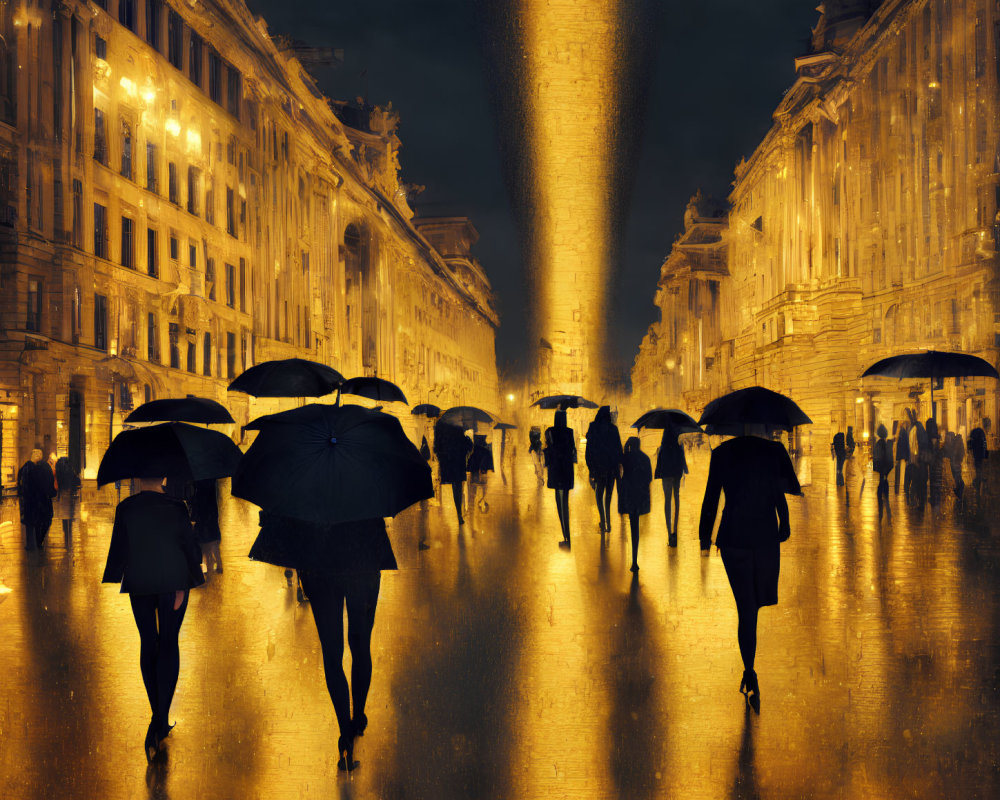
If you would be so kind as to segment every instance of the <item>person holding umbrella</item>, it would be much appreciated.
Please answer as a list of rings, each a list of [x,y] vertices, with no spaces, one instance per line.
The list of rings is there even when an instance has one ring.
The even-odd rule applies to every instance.
[[[545,446],[543,453],[548,473],[547,487],[555,491],[555,497],[563,538],[560,547],[570,547],[568,492],[574,488],[574,466],[577,461],[577,455],[574,431],[567,426],[566,409],[559,408],[554,415],[554,425],[545,430]]]
[[[682,476],[688,473],[684,449],[678,438],[678,432],[671,424],[664,428],[658,453],[654,476],[662,481],[665,514],[668,533],[668,546],[677,547],[677,534],[679,519],[679,495]],[[673,520],[671,520],[671,502],[673,502]]]
[[[650,512],[650,484],[653,476],[650,459],[642,452],[639,438],[634,436],[627,440],[623,451],[622,474],[619,483],[620,507],[624,508],[629,517],[631,537],[632,560],[631,571],[636,573],[639,569],[637,559],[639,536],[640,516]]]
[[[599,408],[593,422],[589,425],[586,436],[585,461],[590,473],[590,483],[595,491],[599,515],[601,532],[610,532],[610,510],[615,481],[620,476],[623,453],[620,435],[617,427],[612,420],[610,407],[606,405]]]
[[[459,526],[464,524],[462,504],[463,485],[467,476],[467,462],[474,447],[473,442],[465,434],[462,428],[439,420],[435,425],[434,442],[434,453],[438,461],[440,481],[440,485],[451,484]]]

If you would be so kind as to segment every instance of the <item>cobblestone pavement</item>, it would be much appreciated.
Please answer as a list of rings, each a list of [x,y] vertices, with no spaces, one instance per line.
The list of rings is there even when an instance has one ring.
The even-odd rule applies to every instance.
[[[256,508],[228,498],[223,507],[223,572],[193,594],[181,638],[182,671],[171,715],[176,724],[164,763],[148,768],[141,748],[149,713],[138,669],[139,642],[126,597],[101,582],[116,490],[89,490],[68,551],[57,520],[43,555],[23,551],[14,504],[2,505],[0,576],[10,591],[0,605],[0,798],[654,798],[814,798],[993,797],[999,796],[998,542],[993,501],[969,495],[962,507],[950,495],[941,508],[918,513],[892,495],[892,523],[877,524],[874,483],[857,462],[849,468],[847,490],[829,485],[825,461],[816,464],[803,498],[791,498],[792,538],[783,548],[779,606],[761,611],[758,661],[763,707],[759,717],[747,715],[738,687],[742,669],[735,641],[736,613],[720,557],[701,558],[695,531],[709,453],[691,453],[692,474],[683,485],[680,547],[668,550],[659,486],[653,488],[654,513],[643,519],[638,578],[630,574],[627,525],[615,517],[614,531],[602,540],[590,489],[579,474],[572,501],[573,549],[561,550],[552,492],[540,488],[526,459],[507,476],[491,475],[487,511],[474,511],[460,530],[450,501],[409,509],[390,524],[400,571],[384,574],[373,643],[375,671],[368,711],[371,726],[355,751],[362,766],[348,778],[336,770],[336,728],[308,602],[299,605],[281,570],[245,558],[256,531]],[[432,547],[417,550],[424,534]]]

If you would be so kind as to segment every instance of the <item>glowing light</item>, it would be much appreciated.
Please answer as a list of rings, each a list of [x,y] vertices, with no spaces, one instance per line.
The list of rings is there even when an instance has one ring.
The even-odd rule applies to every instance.
[[[538,334],[551,345],[550,378],[567,389],[596,386],[601,377],[612,224],[611,191],[614,184],[615,144],[615,99],[620,80],[619,0],[593,0],[583,5],[574,0],[519,0],[518,15],[523,21],[528,113],[526,139],[532,144],[528,157],[534,188],[535,232],[531,262],[538,275]]]
[[[507,399],[509,402],[513,402],[515,398],[514,394],[509,394],[507,395]]]
[[[855,402],[858,404],[862,404],[864,401],[864,397],[862,396],[857,396]]]
[[[148,85],[147,87],[143,89],[141,94],[142,98],[148,106],[154,102],[156,96],[156,92],[154,88]]]
[[[186,141],[189,152],[201,152],[202,140],[200,134],[197,130],[189,129],[186,132]]]
[[[124,76],[120,78],[119,84],[124,91],[131,97],[137,97],[137,88],[135,82]]]
[[[170,118],[166,120],[165,124],[165,128],[168,133],[175,137],[179,136],[180,132],[180,124],[178,120]]]

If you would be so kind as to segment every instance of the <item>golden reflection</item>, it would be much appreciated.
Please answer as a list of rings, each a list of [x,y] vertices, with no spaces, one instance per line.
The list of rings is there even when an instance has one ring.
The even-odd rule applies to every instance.
[[[536,228],[532,243],[532,265],[537,275],[539,334],[552,346],[549,379],[574,392],[597,384],[601,373],[611,230],[610,198],[614,163],[613,118],[620,72],[619,0],[592,0],[584,5],[573,0],[520,0],[518,14],[523,23],[526,57],[529,159]]]

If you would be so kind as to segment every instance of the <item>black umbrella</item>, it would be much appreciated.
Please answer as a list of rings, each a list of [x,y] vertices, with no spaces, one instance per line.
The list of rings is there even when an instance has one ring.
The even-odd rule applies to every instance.
[[[536,400],[532,405],[544,409],[548,409],[591,408],[598,408],[597,404],[578,395],[551,395]]]
[[[398,402],[409,403],[400,388],[390,381],[376,377],[369,377],[361,376],[345,380],[339,387],[340,395],[347,394],[365,397],[380,402]]]
[[[251,501],[272,514],[323,524],[329,524],[392,516],[416,502],[434,496],[430,467],[403,431],[398,418],[355,405],[310,404],[302,407],[258,418],[246,427],[260,431],[254,442],[243,457],[233,479],[232,495]]]
[[[117,480],[137,478],[175,477],[184,481],[226,477],[233,474],[243,454],[229,437],[219,432],[181,422],[171,422],[152,426],[123,431],[116,436],[102,458],[97,475],[98,487]]]
[[[701,428],[693,418],[684,412],[676,409],[662,409],[658,408],[647,412],[642,415],[633,423],[631,427],[639,429],[645,428],[656,429],[674,428],[678,434],[696,432],[700,432]]]
[[[435,418],[441,415],[441,410],[438,406],[427,403],[419,404],[413,407],[410,414],[425,416],[429,418]]]
[[[517,426],[513,424],[503,422],[499,422],[494,425],[494,429],[504,431],[506,430],[517,429]]]
[[[226,408],[214,400],[191,396],[183,398],[168,398],[153,400],[141,405],[125,418],[125,423],[144,422],[179,421],[210,424],[234,423],[235,421]]]
[[[698,422],[707,433],[721,435],[742,435],[744,425],[757,424],[790,431],[796,425],[811,424],[810,418],[788,397],[762,387],[755,386],[737,390],[715,399],[706,406]]]
[[[333,393],[345,380],[340,373],[328,366],[304,359],[293,358],[282,360],[266,361],[249,368],[230,383],[228,389],[232,391],[239,391],[257,397],[318,397]]]
[[[456,406],[448,409],[440,414],[439,422],[462,428],[475,428],[477,423],[494,424],[494,416],[479,408],[471,406]]]
[[[930,397],[933,409],[934,380],[950,377],[974,377],[978,376],[996,378],[1000,377],[996,369],[987,361],[979,357],[966,353],[930,350],[921,353],[892,356],[881,360],[872,365],[863,372],[861,377],[878,376],[900,378],[931,378]]]

